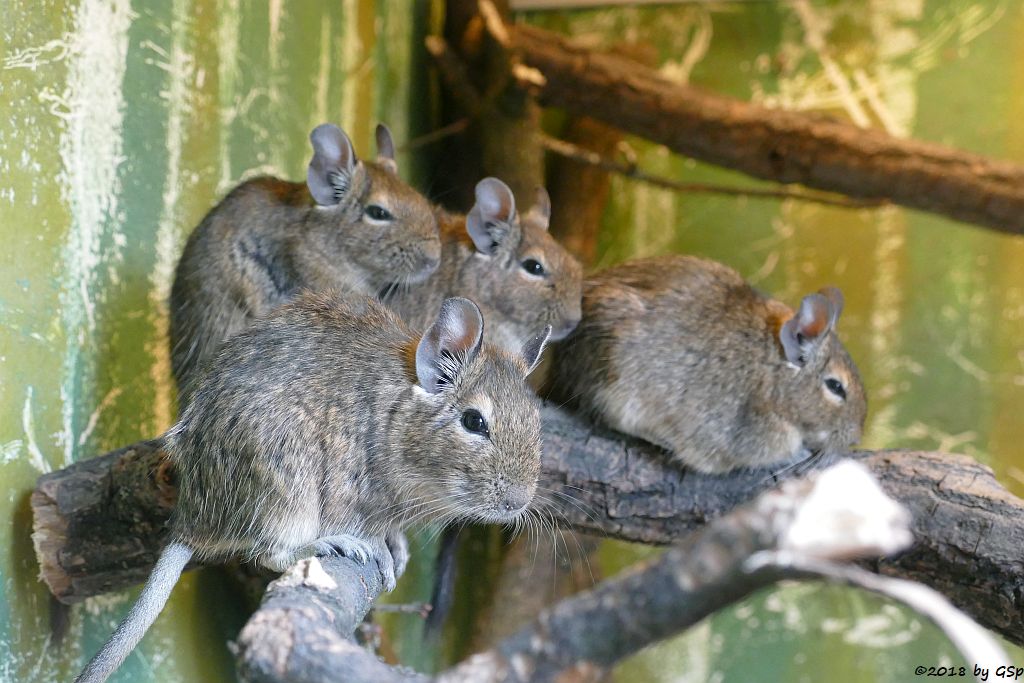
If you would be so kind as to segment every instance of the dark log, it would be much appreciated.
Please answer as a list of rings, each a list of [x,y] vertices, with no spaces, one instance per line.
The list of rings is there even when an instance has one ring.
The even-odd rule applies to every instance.
[[[165,460],[159,439],[141,442],[42,476],[31,496],[33,515],[33,540],[42,578],[56,598],[65,603],[74,603],[89,597],[144,582],[156,559],[166,534],[166,524],[176,499],[177,491],[170,463]]]
[[[512,48],[524,64],[540,71],[545,79],[539,90],[542,103],[596,119],[666,146],[683,155],[775,182],[794,183],[864,199],[885,200],[1013,234],[1024,234],[1024,167],[932,143],[898,139],[878,130],[863,129],[822,115],[766,108],[670,81],[651,69],[623,57],[576,46],[561,35],[524,25],[508,27]]]
[[[998,484],[990,469],[965,456],[905,451],[857,453],[879,478],[887,492],[908,507],[914,515],[915,546],[901,557],[879,563],[880,572],[922,582],[937,589],[978,621],[1016,643],[1024,645],[1024,502]],[[574,529],[648,543],[669,543],[774,485],[772,473],[761,469],[722,476],[699,475],[673,467],[658,448],[591,425],[575,416],[550,406],[544,409],[545,433],[543,485],[575,498],[555,503],[554,512]],[[160,543],[160,523],[169,514],[172,484],[155,443],[145,442],[41,477],[33,499],[35,538],[44,580],[61,600],[69,602],[141,582],[151,567]]]
[[[1016,643],[1024,644],[1024,501],[998,484],[991,469],[966,456],[910,451],[853,452],[874,472],[887,492],[913,512],[914,547],[899,557],[878,562],[878,571],[917,581],[933,587],[984,625]],[[646,543],[668,543],[746,501],[773,484],[773,474],[764,470],[742,471],[723,476],[700,475],[673,467],[660,449],[610,431],[598,429],[575,416],[548,407],[545,413],[545,457],[542,485],[574,497],[576,503],[559,502],[557,514],[575,528]]]

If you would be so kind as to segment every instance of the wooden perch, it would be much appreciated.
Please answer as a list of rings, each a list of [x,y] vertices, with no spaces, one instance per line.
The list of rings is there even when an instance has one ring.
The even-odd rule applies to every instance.
[[[710,614],[782,578],[826,577],[860,585],[912,603],[946,630],[968,661],[1001,662],[1007,658],[993,638],[928,590],[879,577],[831,562],[897,550],[910,542],[907,512],[882,493],[863,467],[846,462],[809,480],[791,481],[704,527],[646,566],[640,566],[543,611],[533,622],[493,647],[438,675],[434,680],[444,683],[534,681],[601,680],[611,666],[642,648],[693,625]],[[356,682],[425,681],[430,679],[387,666],[351,641],[351,635],[381,584],[351,560],[302,561],[271,587],[263,604],[240,634],[237,651],[241,680],[270,682],[343,680]]]
[[[862,129],[851,124],[816,114],[771,109],[704,91],[666,79],[654,70],[623,57],[572,45],[564,36],[525,25],[506,27],[511,53],[544,76],[536,85],[542,103],[600,120],[628,132],[664,145],[681,154],[768,180],[802,185],[862,199],[885,200],[1015,234],[1024,234],[1024,167],[931,143],[898,139],[878,130]]]
[[[912,511],[915,545],[910,551],[879,563],[881,573],[917,580],[936,589],[983,624],[1019,644],[1024,643],[1024,503],[997,484],[990,469],[964,456],[897,451],[857,454],[881,481],[886,491]],[[577,417],[550,406],[544,409],[544,467],[542,485],[575,498],[555,503],[555,514],[573,528],[646,543],[669,543],[775,485],[770,471],[756,470],[715,477],[678,470],[657,447],[592,426]],[[151,568],[162,539],[160,522],[169,516],[174,485],[158,443],[151,440],[42,476],[32,497],[35,542],[43,579],[58,598],[67,603],[139,583]]]

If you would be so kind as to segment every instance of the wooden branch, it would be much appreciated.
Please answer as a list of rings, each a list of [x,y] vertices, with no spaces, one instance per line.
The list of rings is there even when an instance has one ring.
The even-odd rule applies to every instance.
[[[913,530],[916,542],[911,551],[879,563],[877,569],[886,574],[911,579],[933,587],[980,622],[1016,643],[1024,643],[1024,566],[1020,549],[1024,547],[1024,502],[1007,491],[995,479],[991,469],[965,456],[907,451],[855,452],[871,469],[891,496],[903,503],[914,515]],[[741,471],[724,476],[700,475],[673,467],[658,448],[607,430],[596,429],[578,417],[549,407],[545,411],[545,455],[542,485],[575,497],[575,502],[558,502],[557,514],[575,528],[646,543],[667,543],[719,516],[774,484],[772,474],[764,470]]]
[[[346,558],[333,557],[302,560],[269,586],[261,605],[240,633],[234,647],[240,680],[254,682],[323,683],[339,681],[358,681],[414,683],[425,678],[390,667],[354,641],[353,635],[382,589],[380,574],[375,560],[362,565]]]
[[[1015,234],[1024,234],[1024,167],[931,143],[898,139],[878,130],[869,130],[816,114],[770,109],[670,81],[653,70],[622,57],[575,46],[562,36],[524,24],[509,29],[512,48],[523,63],[540,71],[545,79],[538,88],[542,103],[598,119],[633,134],[664,145],[681,154],[768,180],[793,183],[863,199],[885,200]]]
[[[569,142],[543,135],[541,143],[547,151],[559,156],[582,164],[670,190],[682,192],[719,194],[764,199],[792,199],[845,208],[876,208],[886,204],[881,200],[865,200],[806,191],[785,187],[768,187],[764,188],[731,186],[711,183],[686,182],[646,172],[634,165],[617,162],[594,152],[579,147]]]
[[[66,603],[74,603],[92,596],[142,583],[147,577],[163,544],[168,519],[177,496],[176,484],[168,462],[164,459],[160,439],[138,443],[40,477],[31,499],[33,518],[33,540],[42,579],[58,599]]]
[[[1000,487],[990,469],[964,456],[916,452],[885,451],[857,454],[879,478],[887,492],[912,511],[915,546],[905,554],[877,564],[880,572],[922,582],[936,589],[983,624],[1017,644],[1024,643],[1024,575],[1020,556],[1024,543],[1024,502]],[[572,528],[647,543],[670,543],[774,485],[771,473],[760,469],[723,476],[698,475],[672,466],[660,450],[641,441],[593,427],[580,418],[549,406],[544,409],[544,466],[541,485],[575,498],[557,503],[553,511]],[[58,598],[67,603],[141,582],[151,568],[162,539],[161,523],[169,515],[174,487],[157,442],[145,442],[42,476],[32,497],[35,541],[43,579]]]
[[[948,632],[967,661],[1004,662],[1006,655],[992,636],[951,608],[941,596],[919,586],[881,577],[833,562],[900,550],[911,542],[906,511],[883,493],[864,467],[847,461],[807,480],[791,481],[692,534],[657,559],[544,610],[534,621],[492,648],[471,657],[433,679],[443,683],[601,680],[612,665],[650,644],[692,626],[706,616],[778,580],[790,578],[823,578],[859,585],[909,603]],[[241,633],[238,651],[242,680],[267,682],[344,680],[356,682],[367,681],[427,680],[385,665],[350,641],[350,635],[368,606],[368,596],[380,588],[375,576],[343,571],[355,562],[331,559],[325,572],[318,560],[303,561],[270,588],[267,600]]]

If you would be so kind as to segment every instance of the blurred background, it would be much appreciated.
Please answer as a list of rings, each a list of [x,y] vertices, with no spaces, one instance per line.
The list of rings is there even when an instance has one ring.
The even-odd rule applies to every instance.
[[[399,145],[437,128],[440,91],[422,49],[423,37],[441,26],[444,2],[399,0],[310,2],[220,0],[0,2],[0,430],[0,615],[0,682],[69,680],[112,631],[136,592],[91,599],[66,615],[52,607],[32,553],[28,497],[38,475],[159,433],[172,424],[176,409],[167,348],[167,299],[177,257],[192,226],[240,179],[263,172],[300,180],[309,158],[307,132],[323,120],[342,124],[363,156],[372,154],[373,125],[385,120]],[[1024,492],[1024,240],[897,207],[852,210],[799,202],[674,192],[615,176],[589,267],[598,268],[635,256],[677,252],[705,255],[733,266],[761,288],[790,303],[828,283],[843,288],[847,302],[840,328],[860,368],[871,399],[865,448],[916,448],[968,454],[991,466],[1010,492]],[[666,77],[769,106],[820,111],[863,125],[1024,163],[1024,3],[996,0],[794,0],[790,2],[695,2],[517,13],[515,17],[605,47],[638,43]],[[803,583],[769,590],[622,664],[616,681],[906,681],[914,666],[962,663],[941,635],[912,613],[852,590]],[[227,644],[247,618],[241,597],[221,571],[205,570],[186,575],[161,618],[112,681],[233,681],[233,662]],[[466,610],[501,614],[462,579],[463,606],[443,648],[423,646],[416,615],[388,615],[382,653],[426,671],[467,652],[473,639]],[[655,548],[602,540],[593,550],[568,538],[536,563],[572,564],[582,585],[659,551]],[[754,180],[670,154],[662,148],[629,137],[624,141],[643,169],[683,180],[754,186]],[[414,547],[413,565],[391,601],[428,599],[433,550],[425,535]],[[400,172],[429,195],[437,185],[437,144],[399,155]],[[552,112],[545,122],[556,135],[564,121]],[[62,643],[51,643],[51,633],[66,620]],[[554,591],[548,577],[536,590]]]

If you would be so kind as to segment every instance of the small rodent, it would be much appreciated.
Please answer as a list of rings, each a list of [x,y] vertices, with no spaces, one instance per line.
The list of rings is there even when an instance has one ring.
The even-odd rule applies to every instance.
[[[535,494],[541,459],[540,419],[537,401],[524,379],[541,355],[550,327],[527,341],[515,354],[482,342],[484,321],[476,304],[464,298],[445,299],[436,320],[419,339],[390,311],[372,299],[306,292],[225,342],[177,424],[163,438],[179,479],[179,495],[170,524],[169,540],[135,606],[77,680],[81,683],[103,682],[135,647],[162,608],[188,561],[243,557],[279,572],[306,555],[342,554],[362,562],[377,560],[386,590],[392,589],[409,556],[402,529],[411,523],[465,520],[508,524],[523,514]]]
[[[398,177],[390,131],[380,124],[376,133],[379,156],[376,162],[359,160],[347,135],[335,125],[321,124],[310,133],[313,152],[304,185],[269,177],[254,178],[239,185],[208,213],[189,238],[176,271],[170,299],[172,368],[179,390],[179,405],[186,406],[200,368],[216,351],[220,343],[304,288],[319,290],[333,289],[372,296],[398,285],[421,282],[433,272],[440,260],[440,236],[432,204]]]
[[[582,271],[580,264],[549,233],[550,201],[546,191],[538,186],[534,206],[520,217],[513,194],[506,184],[495,178],[484,178],[475,187],[476,203],[467,215],[460,215],[438,210],[442,239],[441,262],[436,271],[423,282],[413,287],[397,288],[384,301],[416,330],[425,325],[424,312],[435,310],[440,301],[449,296],[470,296],[480,307],[488,324],[487,341],[509,349],[514,349],[521,339],[546,325],[552,326],[551,340],[562,339],[574,329],[580,318]]]
[[[842,294],[833,287],[804,297],[798,311],[757,292],[735,271],[719,263],[690,256],[669,256],[628,262],[595,274],[584,283],[583,319],[573,335],[553,349],[553,385],[565,399],[577,401],[582,410],[611,427],[667,448],[683,465],[705,473],[719,473],[847,449],[859,441],[866,414],[866,394],[856,367],[834,330],[843,306]]]

